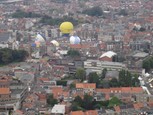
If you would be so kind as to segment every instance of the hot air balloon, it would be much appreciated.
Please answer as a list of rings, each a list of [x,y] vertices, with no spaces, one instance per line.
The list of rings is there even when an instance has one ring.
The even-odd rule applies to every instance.
[[[59,47],[59,43],[55,40],[52,40],[51,42],[54,46]]]
[[[70,39],[70,44],[80,44],[80,40],[81,41],[79,37],[77,36],[71,36]]]
[[[60,31],[62,32],[63,36],[69,36],[69,35],[73,30],[73,24],[70,22],[63,22],[60,26]]]
[[[36,39],[35,37],[35,41],[43,43],[41,42],[45,42],[45,38],[43,37],[41,36],[43,35],[37,34]]]

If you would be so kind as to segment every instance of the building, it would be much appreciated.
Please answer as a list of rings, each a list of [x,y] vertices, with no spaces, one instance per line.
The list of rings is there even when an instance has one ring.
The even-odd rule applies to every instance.
[[[27,92],[27,87],[23,86],[23,83],[21,83],[17,82],[13,83],[14,81],[7,78],[9,77],[1,77],[0,80],[0,84],[2,84],[0,88],[0,109],[3,110],[16,110],[20,108],[21,106],[21,104],[25,97]]]
[[[112,60],[113,56],[118,55],[116,53],[112,51],[108,51],[108,52],[102,54],[99,59],[101,61],[107,61],[112,62]]]
[[[76,83],[76,89],[79,90],[83,90],[84,93],[93,93],[96,88],[96,83]]]
[[[52,109],[51,112],[52,115],[64,115],[66,111],[65,109],[65,105],[59,105],[61,104],[57,105],[59,104],[55,104]]]
[[[107,70],[115,70],[119,71],[123,69],[126,69],[126,65],[122,63],[116,62],[109,62],[97,60],[87,60],[85,61],[84,62],[84,67],[86,70],[87,74],[91,72],[94,72],[101,73],[101,71],[105,68],[107,68]]]

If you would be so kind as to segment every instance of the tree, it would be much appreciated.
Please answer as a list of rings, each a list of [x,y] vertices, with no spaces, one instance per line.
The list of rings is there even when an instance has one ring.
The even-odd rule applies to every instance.
[[[120,85],[117,79],[115,78],[114,78],[110,80],[109,85],[111,87],[119,87]]]
[[[137,87],[140,86],[140,82],[138,78],[140,76],[138,74],[134,74],[132,78],[132,85],[133,87]]]
[[[67,53],[68,56],[72,57],[76,57],[80,56],[80,55],[79,51],[70,49]]]
[[[103,11],[102,10],[99,6],[95,6],[95,7],[84,10],[82,13],[86,14],[90,16],[102,16],[103,15]]]
[[[47,97],[47,104],[52,107],[56,104],[58,103],[57,99],[54,99],[52,94],[49,94]]]
[[[88,80],[89,83],[96,83],[96,87],[98,87],[100,82],[99,77],[96,72],[91,72],[93,73],[89,73]]]
[[[125,9],[121,9],[118,14],[123,16],[127,16],[128,14],[128,13]]]
[[[125,70],[121,70],[119,73],[119,81],[121,86],[123,87],[127,87],[132,86],[132,76],[130,72]]]
[[[77,105],[79,104],[75,103],[72,103],[71,108],[72,111],[76,111],[83,110],[85,109],[83,108]]]
[[[76,96],[74,100],[75,103],[76,101],[77,105],[82,106],[83,105],[83,101],[81,97],[80,96]]]
[[[151,68],[150,61],[149,59],[145,60],[144,60],[142,64],[142,67],[146,70],[144,71],[149,72]]]
[[[30,12],[25,12],[21,10],[17,10],[16,12],[12,14],[12,17],[15,18],[37,18],[41,17],[41,15]]]
[[[75,84],[73,83],[72,82],[69,86],[70,89],[74,89],[75,88]]]
[[[83,108],[85,108],[87,110],[92,110],[93,108],[92,101],[93,103],[93,97],[89,95],[85,94],[84,96],[83,103]]]
[[[57,85],[67,86],[67,81],[63,80],[60,80],[56,81]]]
[[[107,68],[104,68],[102,71],[101,75],[101,79],[104,79],[106,75],[107,71]]]
[[[80,81],[84,81],[86,78],[86,73],[84,69],[82,68],[78,68],[76,72],[76,78],[82,80]]]
[[[122,104],[121,100],[120,100],[116,97],[115,96],[113,97],[109,100],[109,105],[107,106],[112,107],[117,106],[121,104]]]

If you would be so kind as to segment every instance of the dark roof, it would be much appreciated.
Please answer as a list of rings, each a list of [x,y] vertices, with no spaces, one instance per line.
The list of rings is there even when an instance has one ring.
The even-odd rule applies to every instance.
[[[10,33],[0,33],[0,42],[7,42],[10,36]]]
[[[0,29],[4,29],[7,30],[8,29],[7,25],[3,24],[0,24]]]

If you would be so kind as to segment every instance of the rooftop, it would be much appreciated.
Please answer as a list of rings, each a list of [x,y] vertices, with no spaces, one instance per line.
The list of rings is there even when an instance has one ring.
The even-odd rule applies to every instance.
[[[10,89],[8,88],[0,88],[0,95],[10,94]]]

